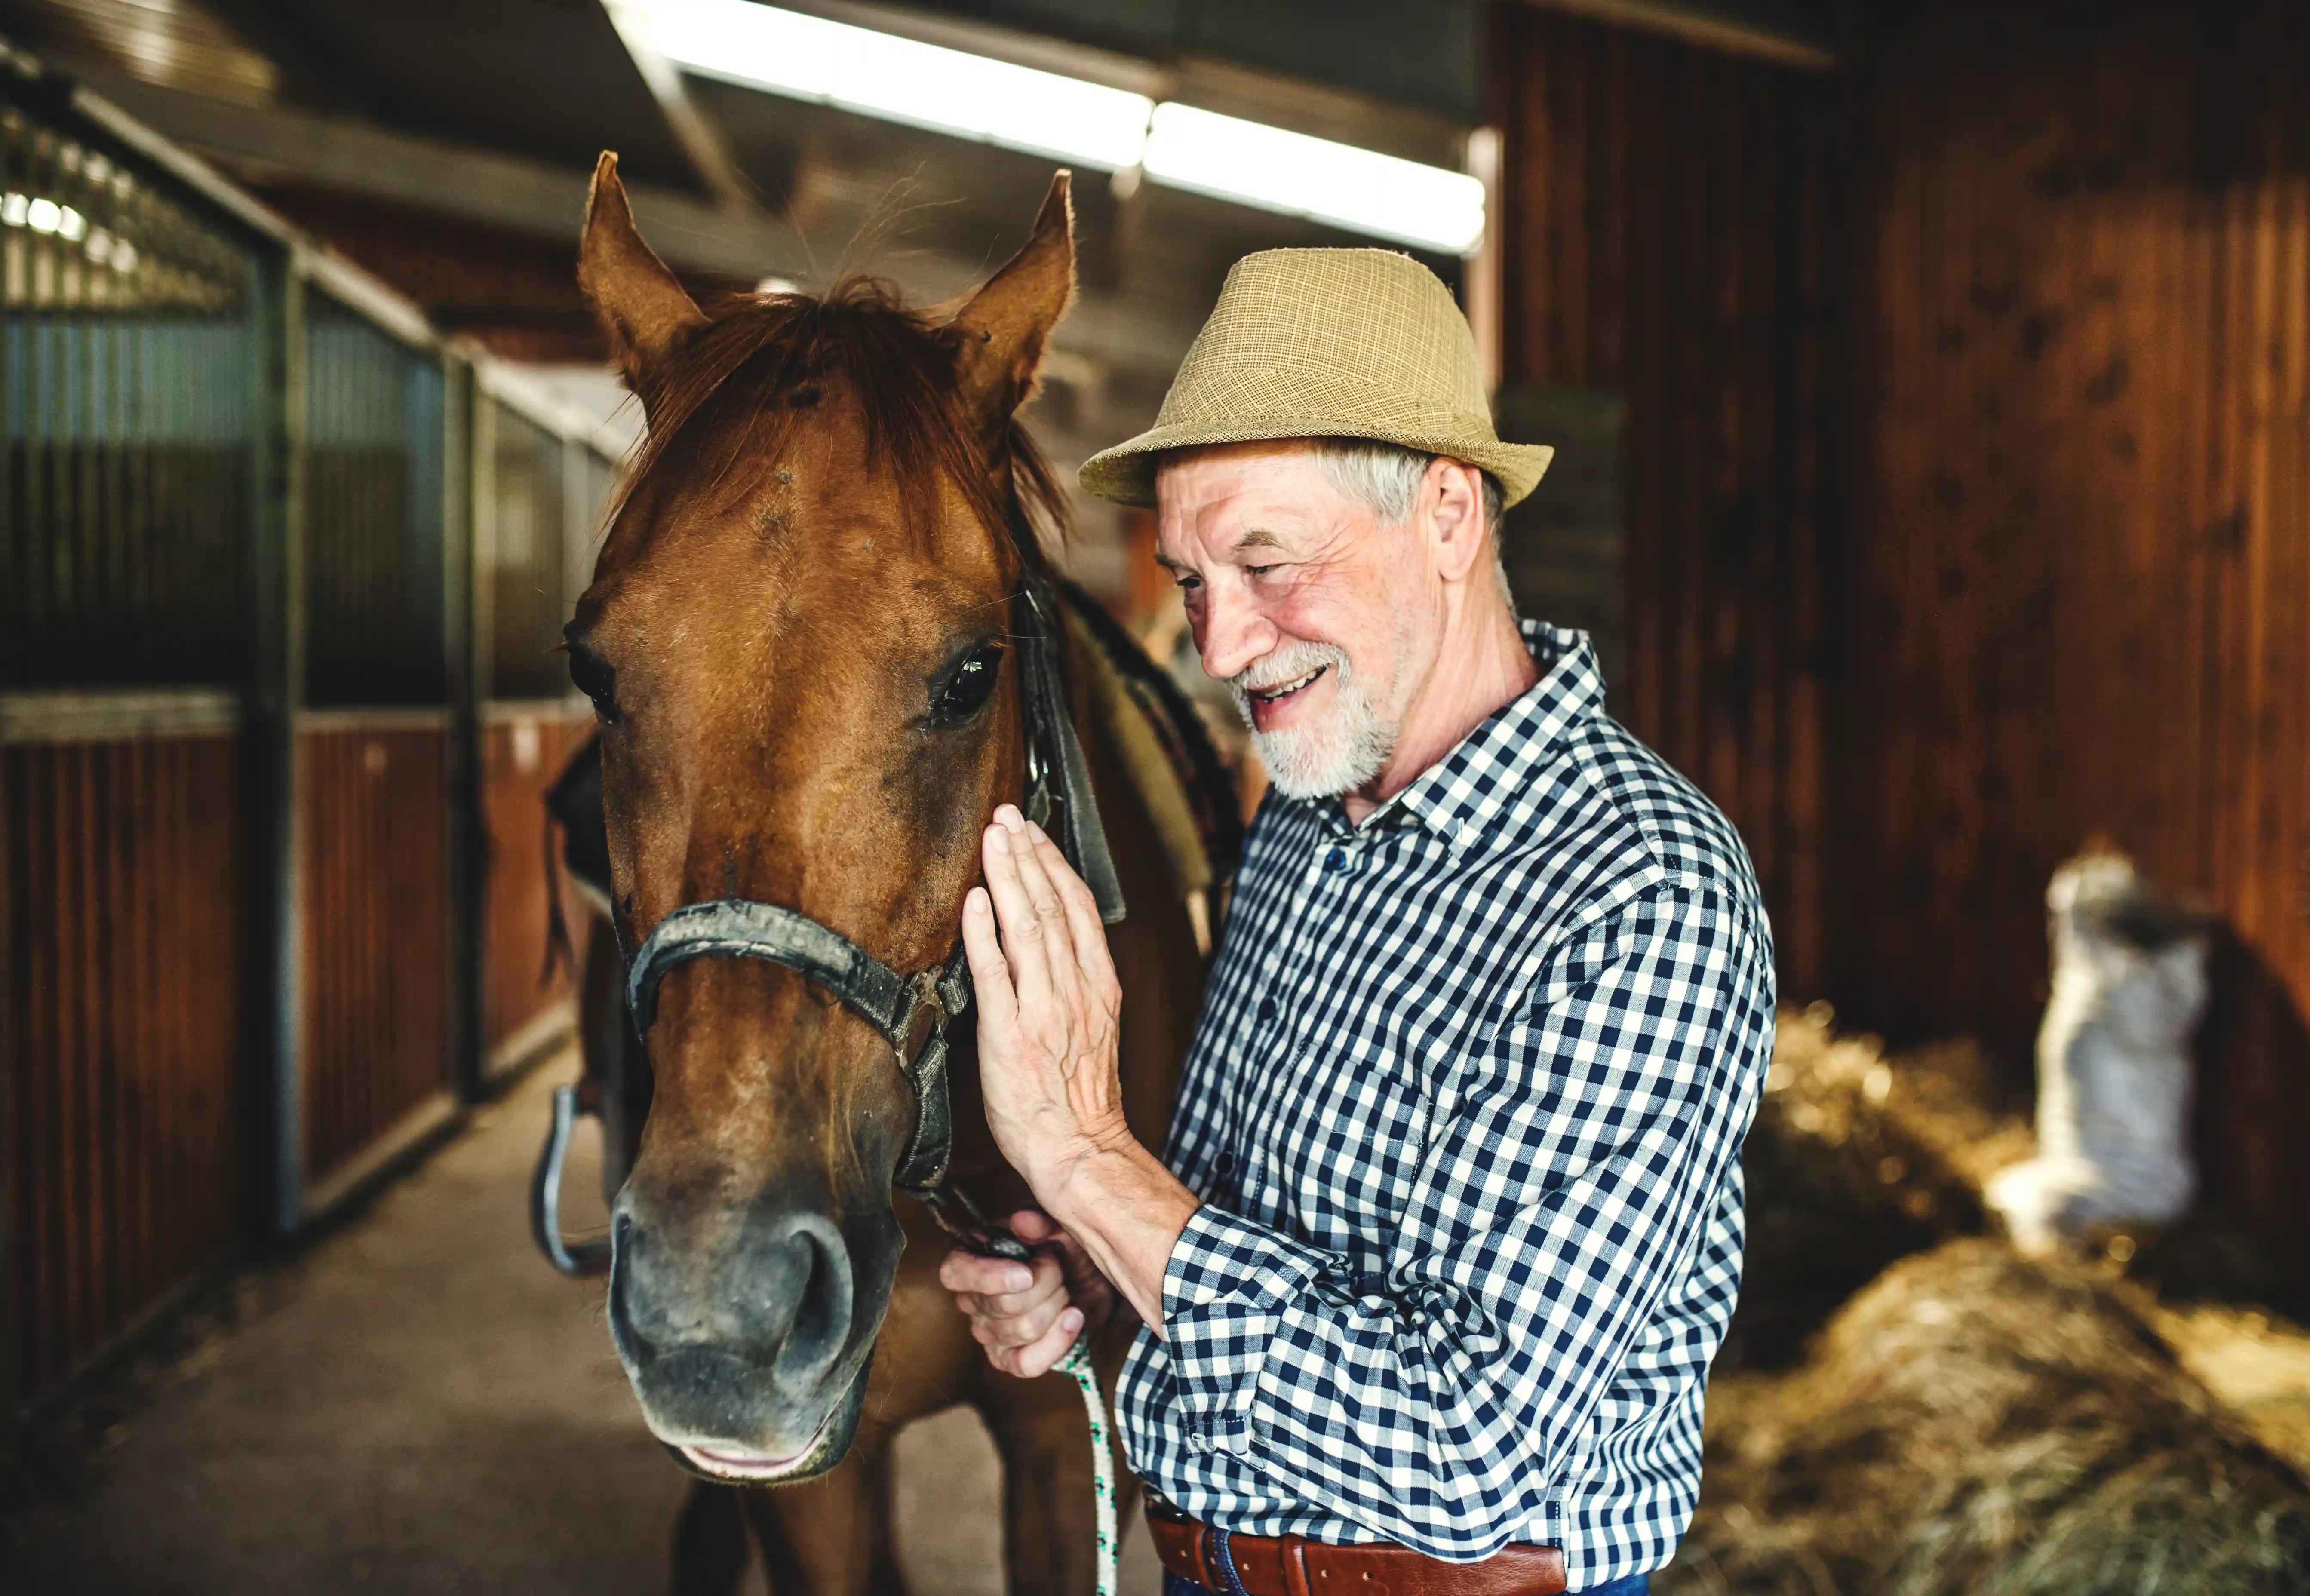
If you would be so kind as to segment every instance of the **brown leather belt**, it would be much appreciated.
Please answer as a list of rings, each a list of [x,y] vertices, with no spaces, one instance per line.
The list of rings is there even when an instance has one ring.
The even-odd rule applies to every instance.
[[[1226,1552],[1247,1596],[1557,1596],[1567,1588],[1562,1550],[1553,1546],[1511,1544],[1483,1562],[1451,1564],[1393,1543],[1332,1545],[1290,1534],[1279,1539],[1238,1534],[1227,1538]],[[1166,1569],[1216,1592],[1229,1593],[1232,1586],[1220,1563],[1210,1527],[1150,1503],[1146,1514],[1157,1555]]]

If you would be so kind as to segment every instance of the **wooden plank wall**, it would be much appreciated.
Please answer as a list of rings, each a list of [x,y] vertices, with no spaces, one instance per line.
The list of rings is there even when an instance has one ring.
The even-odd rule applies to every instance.
[[[1493,13],[1491,105],[1505,134],[1503,383],[1562,385],[1620,393],[1627,400],[1626,680],[1608,684],[1614,712],[1724,807],[1749,840],[1774,918],[1786,997],[1819,993],[1821,757],[1819,560],[1823,491],[1824,165],[1833,99],[1828,80],[1585,19],[1509,4]]]
[[[558,704],[493,705],[486,708],[482,756],[487,846],[484,925],[483,1014],[485,1047],[492,1053],[506,1047],[546,1011],[570,999],[575,989],[569,971],[559,965],[547,976],[548,885],[543,855],[544,794],[586,735],[586,721]],[[569,929],[582,952],[583,920],[572,917]],[[565,909],[578,911],[573,895],[565,894]]]
[[[148,1312],[232,1252],[246,1234],[242,883],[239,742],[229,730],[212,734],[0,745],[0,1244],[6,1247],[13,1364],[0,1396],[25,1401],[44,1393]]]
[[[2202,1152],[2213,1193],[2247,1216],[2310,1291],[2310,928],[2303,917],[2310,835],[2310,14],[2297,4],[2090,3],[1941,4],[1854,81],[1854,491],[1839,610],[1849,621],[1835,747],[1829,985],[1848,1014],[1900,1035],[1977,1031],[2023,1070],[2046,977],[2041,894],[2051,869],[2093,833],[2109,835],[2159,881],[2214,906],[2234,932],[2206,1053]]]
[[[300,839],[304,1172],[309,1192],[448,1085],[451,1027],[448,958],[447,713],[370,711],[329,714],[300,729]]]

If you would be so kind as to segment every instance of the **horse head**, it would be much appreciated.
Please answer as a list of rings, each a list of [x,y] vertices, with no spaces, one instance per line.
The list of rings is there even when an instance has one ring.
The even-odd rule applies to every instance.
[[[1058,491],[1015,417],[1074,284],[1067,175],[1059,174],[1021,252],[951,315],[915,313],[873,279],[846,279],[821,298],[756,294],[701,309],[645,244],[607,153],[597,169],[580,252],[579,280],[649,425],[567,637],[572,679],[597,707],[617,933],[631,955],[674,910],[722,899],[779,906],[848,941],[894,972],[932,969],[951,957],[984,825],[1024,783],[1020,671],[1010,655],[1014,597],[1036,554],[1029,512],[1057,515]],[[637,1160],[612,1211],[612,1336],[653,1432],[698,1473],[739,1482],[809,1478],[838,1462],[851,1442],[903,1243],[891,1184],[917,1122],[916,1094],[892,1042],[822,981],[765,958],[695,958],[665,967],[644,1023],[656,1089]]]

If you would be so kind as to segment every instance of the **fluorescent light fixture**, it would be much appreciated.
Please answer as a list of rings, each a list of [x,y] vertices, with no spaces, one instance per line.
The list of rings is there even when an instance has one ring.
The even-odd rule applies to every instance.
[[[1120,172],[1137,168],[1159,183],[1439,252],[1461,255],[1473,248],[1484,231],[1485,192],[1477,178],[1173,102],[1157,105],[1141,94],[745,0],[610,0],[621,25],[639,28],[666,59],[693,74],[1092,168]]]
[[[1118,170],[1138,163],[1152,103],[1136,93],[743,0],[617,0],[621,13],[645,17],[660,53],[690,73],[1102,169]]]
[[[1436,251],[1459,255],[1473,247],[1483,233],[1485,205],[1484,186],[1475,177],[1168,101],[1156,109],[1142,163],[1150,178],[1169,186],[1324,222]]]

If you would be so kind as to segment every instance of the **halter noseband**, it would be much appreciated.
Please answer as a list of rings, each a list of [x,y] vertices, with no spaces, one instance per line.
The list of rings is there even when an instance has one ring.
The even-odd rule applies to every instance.
[[[959,944],[944,963],[905,976],[843,936],[791,908],[748,899],[727,898],[685,905],[663,917],[628,962],[627,995],[630,1011],[644,1043],[656,1015],[657,988],[668,970],[690,959],[708,956],[749,958],[787,967],[825,989],[868,1022],[888,1041],[916,1097],[916,1124],[893,1175],[893,1185],[926,1203],[948,1229],[984,1231],[985,1221],[964,1194],[944,1183],[953,1144],[946,1028],[969,1004],[972,988],[965,951]],[[1026,724],[1027,816],[1050,831],[1092,892],[1104,924],[1124,918],[1124,900],[1058,671],[1055,600],[1046,583],[1031,573],[1024,579],[1012,626],[1023,673],[1020,690]]]

